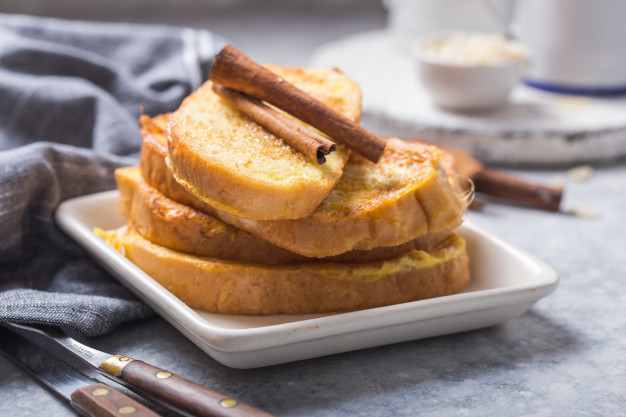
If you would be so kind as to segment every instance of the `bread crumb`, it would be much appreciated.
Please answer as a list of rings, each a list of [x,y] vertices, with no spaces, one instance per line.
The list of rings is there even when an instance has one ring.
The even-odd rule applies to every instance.
[[[599,212],[589,209],[581,207],[572,207],[574,208],[570,209],[568,213],[580,218],[589,219],[599,219],[601,216]]]
[[[580,182],[584,182],[589,180],[593,174],[593,168],[588,165],[582,165],[570,169],[567,173],[568,177],[575,181]]]
[[[553,176],[547,181],[547,185],[554,188],[563,189],[566,182],[566,179],[564,174],[557,174]]]
[[[582,96],[557,96],[554,100],[555,104],[560,107],[573,109],[578,108],[578,109],[587,107],[591,104],[592,100],[588,97]]]

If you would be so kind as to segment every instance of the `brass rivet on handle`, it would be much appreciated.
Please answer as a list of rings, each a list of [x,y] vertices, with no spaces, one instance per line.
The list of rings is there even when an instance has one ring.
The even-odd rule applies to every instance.
[[[90,393],[94,396],[98,396],[97,397],[108,395],[110,391],[104,388],[98,388],[94,390]]]
[[[118,359],[119,361],[126,362],[131,361],[131,358],[123,356],[119,356]]]
[[[160,371],[156,373],[156,377],[160,379],[166,379],[172,377],[172,373],[165,371]]]
[[[118,412],[121,414],[131,414],[137,411],[137,410],[135,407],[131,406],[123,406],[118,409]]]
[[[237,401],[231,398],[225,398],[220,401],[220,405],[225,408],[230,408],[234,407],[238,404]]]

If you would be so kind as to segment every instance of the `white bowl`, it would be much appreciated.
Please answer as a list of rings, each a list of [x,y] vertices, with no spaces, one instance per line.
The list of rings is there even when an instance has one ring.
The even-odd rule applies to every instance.
[[[506,102],[512,88],[521,81],[529,65],[529,54],[521,45],[514,43],[522,54],[514,58],[492,62],[475,62],[452,59],[448,56],[439,55],[427,50],[426,46],[433,42],[450,36],[469,35],[473,34],[454,32],[439,32],[418,38],[412,45],[412,51],[416,60],[419,76],[425,89],[429,92],[435,104],[443,108],[458,111],[478,111],[491,109]]]

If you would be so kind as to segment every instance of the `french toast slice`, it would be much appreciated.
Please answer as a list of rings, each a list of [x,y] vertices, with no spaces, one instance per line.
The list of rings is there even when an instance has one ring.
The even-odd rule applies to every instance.
[[[138,167],[126,167],[115,170],[117,186],[120,193],[119,206],[121,214],[129,220],[129,225],[143,237],[153,243],[175,250],[194,255],[267,265],[282,265],[311,262],[318,258],[309,258],[283,249],[223,222],[212,216],[171,200],[144,181]],[[395,247],[382,247],[364,251],[351,251],[338,255],[322,259],[326,262],[348,263],[353,262],[369,262],[390,259],[415,249],[428,250],[448,236],[449,232],[445,231],[434,235],[423,236]]]
[[[192,207],[248,232],[289,251],[309,257],[323,258],[354,250],[366,250],[386,246],[397,246],[424,235],[436,236],[440,232],[450,231],[461,224],[467,203],[450,182],[443,165],[443,155],[436,147],[417,142],[407,142],[397,139],[389,139],[386,150],[378,164],[373,164],[356,154],[352,154],[344,169],[344,174],[327,198],[308,216],[299,219],[270,221],[246,219],[219,210],[192,195],[175,180],[165,161],[168,153],[165,133],[162,129],[167,115],[151,119],[144,115],[141,120],[143,140],[140,165],[143,176],[149,184],[173,200]]]
[[[126,167],[115,170],[115,177],[120,196],[118,203],[121,215],[129,219],[129,225],[138,233],[149,241],[171,249],[195,255],[214,257],[222,259],[270,265],[286,264],[306,261],[306,257],[287,251],[246,232],[225,223],[214,217],[169,199],[144,181],[138,167]]]
[[[326,156],[326,162],[322,165],[308,159],[289,145],[227,104],[212,89],[212,82],[208,81],[184,100],[179,108],[170,116],[168,129],[169,147],[168,163],[177,181],[189,192],[201,200],[222,211],[238,217],[261,220],[292,219],[304,217],[312,213],[340,179],[350,152],[345,146],[337,145],[337,150]],[[337,70],[321,69],[286,68],[275,66],[267,67],[277,75],[354,121],[359,121],[361,93],[358,85]]]
[[[342,264],[318,262],[283,266],[264,266],[188,255],[151,243],[128,227],[112,231],[97,230],[96,233],[146,273],[190,307],[215,313],[255,315],[326,313],[358,310],[453,294],[462,291],[471,281],[464,239],[454,233],[429,252],[414,250],[391,260],[358,264]]]

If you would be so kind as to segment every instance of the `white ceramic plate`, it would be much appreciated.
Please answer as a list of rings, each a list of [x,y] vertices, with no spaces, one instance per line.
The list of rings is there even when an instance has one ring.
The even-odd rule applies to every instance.
[[[492,326],[512,319],[524,313],[539,299],[554,291],[558,283],[557,274],[547,265],[525,252],[513,247],[467,220],[459,230],[467,241],[473,281],[464,293],[449,296],[354,312],[322,316],[318,315],[250,317],[213,314],[191,309],[98,237],[93,232],[94,227],[109,229],[121,226],[126,222],[118,213],[117,205],[118,191],[112,191],[76,198],[62,203],[55,214],[58,225],[85,248],[126,286],[192,341],[220,363],[237,368],[253,368],[388,344]]]

